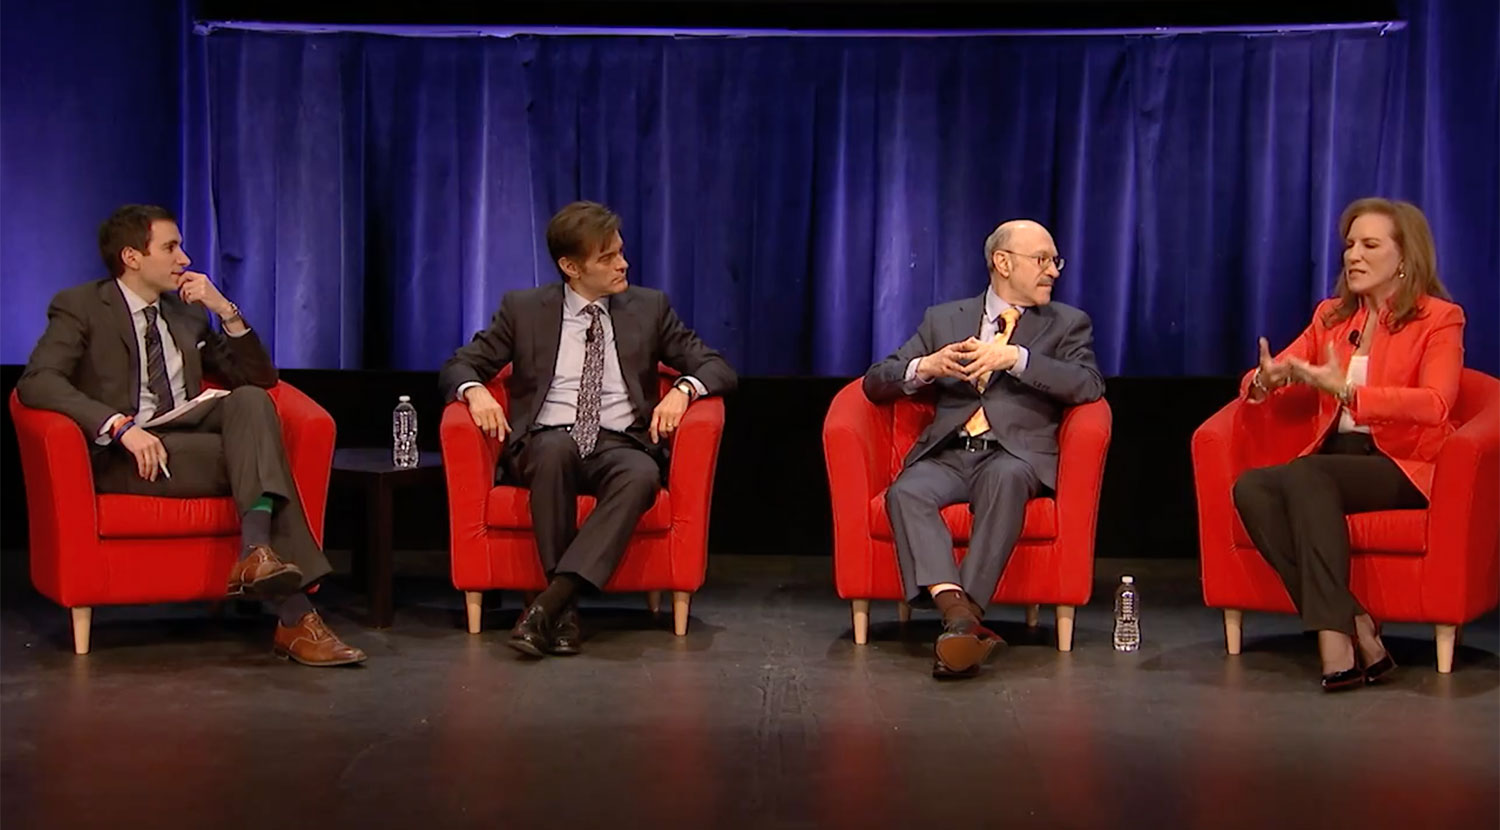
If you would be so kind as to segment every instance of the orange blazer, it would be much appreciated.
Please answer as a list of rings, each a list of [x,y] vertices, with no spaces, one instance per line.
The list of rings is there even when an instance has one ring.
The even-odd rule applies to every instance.
[[[1390,312],[1383,310],[1371,344],[1366,384],[1355,389],[1351,411],[1355,423],[1369,427],[1376,448],[1394,460],[1416,487],[1430,499],[1435,458],[1447,437],[1454,431],[1448,416],[1457,398],[1463,361],[1464,312],[1458,305],[1431,296],[1418,300],[1418,314],[1398,332],[1391,332],[1385,322]],[[1332,343],[1340,365],[1346,368],[1356,348],[1350,337],[1364,329],[1369,311],[1363,308],[1331,329],[1323,323],[1324,315],[1337,305],[1337,298],[1321,301],[1308,328],[1276,358],[1280,362],[1295,356],[1316,365],[1326,361],[1326,344]],[[1316,452],[1331,429],[1336,429],[1341,409],[1336,398],[1306,385],[1293,384],[1276,389],[1264,402],[1279,410],[1308,412],[1309,396],[1315,397],[1317,436],[1298,456]],[[1241,394],[1248,396],[1254,369],[1242,379]]]

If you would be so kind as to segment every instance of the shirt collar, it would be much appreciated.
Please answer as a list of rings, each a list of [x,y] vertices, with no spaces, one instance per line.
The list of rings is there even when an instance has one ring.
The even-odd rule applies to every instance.
[[[1013,306],[998,296],[992,287],[986,290],[985,301],[985,320],[996,321],[1004,311],[1011,308],[1016,308],[1018,312],[1024,314],[1026,308]]]
[[[570,287],[572,286],[565,283],[564,288],[565,292],[564,305],[566,312],[571,315],[581,315],[585,307],[590,304],[599,306],[607,315],[609,310],[608,297],[602,297],[590,303]]]
[[[144,309],[150,307],[155,307],[159,309],[159,302],[148,302],[142,298],[132,290],[121,280],[117,278],[116,281],[125,299],[130,312],[133,315],[139,313]]]

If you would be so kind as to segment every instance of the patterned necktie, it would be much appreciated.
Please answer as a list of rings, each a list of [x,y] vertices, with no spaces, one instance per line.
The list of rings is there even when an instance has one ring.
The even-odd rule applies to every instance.
[[[990,430],[990,425],[982,405],[982,395],[986,388],[990,379],[989,373],[979,379],[977,386],[981,394],[981,404],[979,408],[964,425],[963,430],[964,434],[971,436],[981,435]],[[1021,313],[1019,309],[1013,307],[1004,310],[1001,314],[1003,325],[992,342],[1001,345],[1007,344],[1014,330],[1017,321]]]
[[[599,306],[591,304],[583,308],[592,317],[587,331],[585,352],[575,422],[572,433],[583,456],[588,456],[595,447],[599,433],[604,361],[604,335],[601,317],[603,310]]]
[[[146,328],[144,338],[146,349],[146,361],[148,388],[156,398],[156,415],[171,411],[176,405],[166,371],[163,346],[157,325],[158,309],[149,306],[143,309],[146,322]]]

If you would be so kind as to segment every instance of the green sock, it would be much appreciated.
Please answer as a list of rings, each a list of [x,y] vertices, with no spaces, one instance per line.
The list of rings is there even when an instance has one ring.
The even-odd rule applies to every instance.
[[[243,544],[241,557],[247,556],[254,546],[269,546],[271,533],[271,519],[274,506],[273,500],[266,494],[257,499],[242,517],[242,540]]]

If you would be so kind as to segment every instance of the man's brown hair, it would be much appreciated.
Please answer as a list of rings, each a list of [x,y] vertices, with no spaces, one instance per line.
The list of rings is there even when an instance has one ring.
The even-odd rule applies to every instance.
[[[566,257],[582,264],[589,256],[601,250],[620,228],[620,217],[603,204],[587,201],[576,201],[560,209],[547,224],[546,238],[549,255],[566,282],[567,276],[557,264],[561,258]]]
[[[124,273],[125,267],[121,257],[122,250],[129,247],[147,254],[151,236],[151,226],[156,220],[176,221],[172,213],[164,208],[153,205],[126,204],[116,209],[101,225],[98,232],[99,251],[111,277],[118,278]]]

